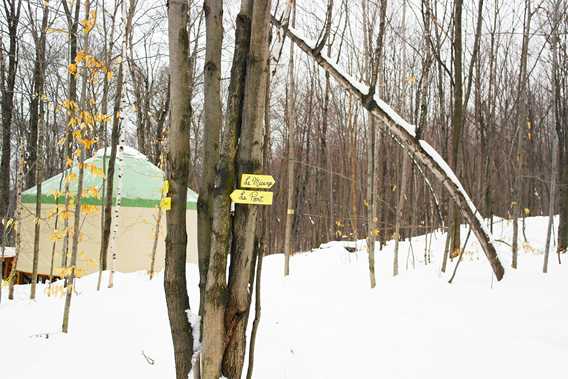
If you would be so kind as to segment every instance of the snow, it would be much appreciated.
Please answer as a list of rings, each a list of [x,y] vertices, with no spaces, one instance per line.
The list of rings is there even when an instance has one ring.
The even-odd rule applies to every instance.
[[[365,243],[329,242],[316,252],[295,254],[291,260],[291,277],[282,277],[283,255],[265,257],[263,269],[263,306],[256,351],[254,378],[308,378],[313,379],[382,378],[490,379],[497,378],[531,379],[535,378],[566,379],[566,355],[568,351],[568,305],[565,294],[568,283],[567,264],[559,265],[554,254],[550,258],[549,274],[541,274],[548,218],[536,217],[526,220],[527,244],[519,232],[519,270],[510,269],[510,247],[498,241],[511,242],[512,222],[496,218],[494,230],[497,251],[508,272],[502,282],[495,281],[477,239],[471,235],[463,260],[453,284],[446,283],[456,261],[449,263],[448,274],[439,273],[445,235],[439,232],[411,239],[417,267],[412,269],[409,241],[402,241],[400,247],[400,276],[392,278],[393,241],[376,253],[377,289],[369,289]],[[96,291],[96,275],[86,276],[77,282],[78,296],[73,297],[69,335],[59,334],[64,298],[47,297],[41,284],[38,300],[29,301],[29,286],[17,286],[14,302],[3,298],[0,304],[0,349],[2,379],[25,379],[44,377],[93,379],[127,377],[142,379],[174,377],[173,355],[161,274],[151,281],[145,273],[115,274],[115,288]],[[192,314],[198,310],[198,269],[191,264],[187,270]],[[423,264],[425,240],[431,240],[432,265]],[[360,248],[358,252],[348,253],[343,246]],[[150,365],[143,354],[155,361]],[[468,228],[462,226],[464,240]]]
[[[369,86],[361,82],[346,72],[336,63],[326,54],[322,52],[321,55],[324,60],[331,66],[351,83],[360,93],[365,94],[369,93]]]
[[[190,323],[192,329],[193,337],[193,349],[195,353],[201,351],[201,345],[200,341],[201,329],[200,330],[201,322],[201,318],[198,314],[194,313],[189,309],[187,309],[186,312],[188,318],[188,322]]]
[[[317,43],[318,42],[313,39],[309,38],[305,36],[303,32],[296,28],[290,25],[286,26],[290,32],[298,38],[304,41],[309,48],[313,49],[316,47]]]
[[[393,119],[394,123],[406,130],[407,133],[414,137],[416,136],[416,127],[408,122],[403,118],[389,105],[381,99],[375,94],[374,99],[380,109],[388,115],[390,119]]]
[[[492,243],[494,239],[489,231],[485,225],[484,221],[481,215],[478,211],[468,194],[464,189],[459,180],[453,171],[446,162],[430,144],[423,140],[420,140],[419,142],[422,148],[432,157],[446,174],[453,184],[455,184],[463,195],[472,213],[476,216],[480,223],[482,230]]]

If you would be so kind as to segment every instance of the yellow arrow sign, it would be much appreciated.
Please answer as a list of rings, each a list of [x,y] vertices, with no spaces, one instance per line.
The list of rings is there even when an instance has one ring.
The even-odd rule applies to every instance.
[[[265,205],[271,205],[273,201],[273,193],[265,191],[241,190],[234,190],[230,195],[231,200],[235,203],[240,204]]]
[[[270,189],[275,183],[274,178],[270,175],[243,174],[242,173],[241,180],[241,187],[247,188],[251,188]]]

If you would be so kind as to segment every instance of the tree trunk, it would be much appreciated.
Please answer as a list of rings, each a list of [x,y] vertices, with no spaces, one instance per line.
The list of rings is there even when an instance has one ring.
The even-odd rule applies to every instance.
[[[249,286],[257,219],[258,207],[237,205],[235,211],[234,234],[234,243],[231,252],[231,266],[229,272],[228,300],[225,318],[226,338],[228,342],[223,360],[223,374],[230,379],[237,379],[241,377],[245,355],[246,345],[246,328],[250,306]],[[265,108],[265,103],[264,99],[267,82],[266,77],[268,73],[268,39],[270,20],[271,0],[263,2],[254,1],[252,10],[250,50],[248,57],[243,110],[243,119],[239,141],[237,159],[238,174],[249,173],[259,173],[262,167],[262,157],[263,123]]]
[[[269,248],[271,229],[269,225],[270,215],[269,208],[265,207],[259,223],[262,227],[258,237],[260,241],[258,251],[255,255],[256,261],[256,272],[254,276],[255,282],[255,287],[254,291],[255,297],[255,310],[249,346],[248,363],[246,378],[252,379],[254,364],[255,348],[256,338],[261,317],[261,290],[262,270],[263,260]],[[263,153],[263,170],[270,173],[271,165],[271,156],[270,152],[271,138],[270,109],[270,82],[271,78],[270,71],[270,60],[268,63],[268,70],[265,101],[264,130]]]
[[[83,119],[83,110],[86,109],[87,72],[88,68],[84,66],[83,71],[81,93],[79,111],[73,108],[69,109],[70,116],[72,120],[77,120],[75,130],[72,130],[74,136],[76,131],[78,133],[77,142],[80,153],[77,166],[79,171],[78,178],[77,191],[75,197],[75,207],[73,215],[73,226],[71,258],[70,265],[67,266],[66,283],[66,294],[62,326],[62,333],[68,333],[71,302],[74,289],[74,285],[77,272],[77,261],[80,237],[81,211],[81,207],[83,194],[84,176],[84,164],[86,153],[86,149],[83,140],[87,138],[86,135],[88,128],[95,126],[90,124],[88,120]],[[88,55],[89,47],[89,32],[84,33],[83,45],[83,49]],[[85,0],[84,11],[85,17],[89,17],[90,11],[90,0]],[[84,124],[88,126],[83,131],[79,126]],[[79,13],[77,7],[76,9],[76,17]],[[78,64],[75,59],[73,62],[78,66]],[[78,8],[81,1],[77,1]],[[39,235],[38,230],[35,231]]]
[[[46,3],[44,6],[41,28],[41,35],[37,42],[36,57],[34,71],[34,96],[30,105],[30,133],[31,137],[30,146],[29,165],[30,171],[27,178],[27,186],[31,187],[35,181],[36,185],[36,193],[35,216],[34,236],[31,291],[30,298],[35,300],[38,269],[39,253],[40,221],[41,215],[43,168],[42,160],[37,160],[38,155],[43,158],[42,150],[43,145],[44,125],[44,106],[42,102],[44,87],[45,65],[45,51],[47,27],[49,14],[49,8]],[[32,174],[35,171],[35,178]],[[34,166],[35,170],[31,170]]]
[[[375,269],[375,237],[377,229],[375,213],[374,214],[376,192],[374,186],[375,178],[375,148],[376,140],[375,119],[370,116],[369,123],[367,141],[367,226],[367,241],[368,263],[371,288],[375,288],[376,284]]]
[[[126,4],[122,4],[121,11],[124,25],[123,36],[121,47],[121,58],[118,64],[117,82],[114,99],[112,123],[111,136],[111,147],[106,176],[106,190],[104,202],[104,216],[103,225],[101,233],[100,266],[101,271],[108,269],[108,249],[110,244],[111,228],[112,222],[114,218],[116,232],[119,214],[117,209],[114,209],[115,218],[113,215],[113,205],[114,179],[117,163],[117,154],[122,132],[122,118],[121,111],[123,107],[123,89],[125,81],[124,72],[124,60],[126,56],[126,46],[130,32],[131,34],[131,24],[134,11],[132,3],[127,13],[127,9]],[[116,260],[116,252],[113,246],[112,259]],[[109,278],[109,287],[112,287],[112,272]],[[118,192],[117,190],[116,208],[118,208]],[[105,154],[104,161],[107,159]],[[119,168],[119,177],[120,175],[120,166]]]
[[[459,172],[459,144],[460,146],[464,121],[463,88],[463,65],[462,22],[462,16],[463,0],[454,0],[454,14],[453,53],[453,60],[454,64],[453,68],[454,84],[453,100],[452,123],[452,139],[451,143],[452,147],[450,159],[450,165],[455,172]],[[460,222],[459,211],[456,205],[452,203],[451,210],[450,236],[451,240],[449,253],[451,258],[458,257],[460,250]]]
[[[66,175],[64,190],[65,201],[64,208],[64,237],[62,247],[61,267],[65,268],[68,264],[69,242],[70,233],[69,232],[69,224],[70,204],[71,196],[69,186],[70,182],[69,175],[71,173],[72,159],[72,144],[73,140],[71,128],[67,128],[65,139],[65,157],[70,163],[66,165],[69,171]],[[67,0],[64,0],[63,2],[69,33],[69,43],[70,47],[69,64],[75,64],[78,47],[77,32],[79,23],[80,7],[80,0],[74,3],[75,7],[73,13],[68,4]],[[67,123],[70,124],[73,117],[73,113],[77,106],[77,82],[76,75],[68,72],[68,95],[71,106],[67,116]],[[68,284],[66,279],[66,285]]]
[[[285,255],[284,266],[284,276],[289,275],[289,263],[290,257],[293,253],[293,249],[294,245],[291,241],[295,209],[294,205],[295,181],[295,175],[294,171],[295,163],[295,131],[296,127],[295,100],[295,84],[294,61],[294,44],[290,41],[290,47],[288,67],[286,94],[286,117],[288,141],[287,174],[288,181],[287,190],[286,225],[285,231],[284,250]],[[290,25],[295,28],[295,1],[293,0],[292,8],[290,12]]]
[[[189,128],[191,116],[191,106],[189,68],[189,40],[187,29],[189,11],[187,2],[183,0],[170,0],[168,8],[168,33],[169,47],[171,106],[171,123],[168,136],[169,144],[167,163],[167,173],[169,184],[168,196],[171,197],[171,209],[166,212],[167,227],[165,268],[164,273],[164,286],[173,344],[177,379],[187,379],[192,367],[193,341],[192,328],[188,321],[187,314],[190,308],[187,291],[186,270],[187,239],[186,224],[186,211],[189,162]]]
[[[219,158],[219,140],[222,123],[222,110],[220,89],[221,69],[221,55],[223,36],[223,2],[208,0],[203,3],[206,22],[206,50],[204,72],[204,131],[203,154],[203,171],[198,202],[198,252],[200,279],[199,285],[201,298],[199,314],[203,316],[207,278],[207,273],[209,268],[211,252],[211,246],[213,201],[212,192],[214,191],[215,167]]]
[[[10,166],[12,135],[11,128],[14,106],[13,107],[15,80],[17,72],[18,60],[17,52],[18,46],[18,38],[17,31],[19,20],[21,5],[21,0],[8,0],[4,2],[4,8],[9,38],[8,59],[8,75],[1,87],[2,97],[1,103],[2,133],[2,152],[0,160],[0,171],[2,174],[0,177],[0,217],[6,218],[8,211],[10,188]],[[3,53],[0,51],[0,62],[3,66]],[[0,224],[0,234],[4,234],[4,228]],[[4,76],[0,79],[4,80]]]
[[[15,218],[15,225],[21,226],[22,214],[22,194],[24,183],[24,167],[25,169],[23,146],[21,146],[21,150],[19,154],[19,164],[16,185],[16,195]],[[14,287],[16,283],[17,275],[16,269],[21,249],[21,227],[16,229],[15,240],[15,256],[11,271],[9,278],[9,299],[14,300]],[[0,274],[4,271],[0,268]]]
[[[399,271],[399,261],[398,263],[399,253],[400,226],[404,209],[404,205],[406,200],[406,196],[407,184],[409,176],[411,175],[410,170],[411,166],[410,161],[410,157],[406,151],[402,151],[403,155],[403,162],[401,178],[401,182],[398,202],[396,212],[396,216],[395,231],[394,235],[395,243],[393,263],[393,276],[398,275]]]
[[[554,213],[556,197],[557,175],[557,170],[559,157],[558,150],[558,144],[557,140],[554,135],[552,155],[552,160],[551,177],[549,191],[550,196],[549,201],[549,218],[546,237],[547,235],[544,254],[543,273],[548,273],[548,264],[550,248],[551,236],[553,226],[554,222]]]
[[[518,111],[517,128],[518,126],[516,152],[513,161],[514,173],[513,173],[512,196],[513,233],[512,254],[512,268],[518,268],[518,221],[525,207],[525,201],[524,194],[526,170],[526,145],[527,133],[530,133],[530,125],[528,117],[528,81],[529,79],[527,71],[528,61],[529,37],[532,14],[530,0],[525,0],[525,15],[523,29],[523,39],[521,53],[518,87]]]

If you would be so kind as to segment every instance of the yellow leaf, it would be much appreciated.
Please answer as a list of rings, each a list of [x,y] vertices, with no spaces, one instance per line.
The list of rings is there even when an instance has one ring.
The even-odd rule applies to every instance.
[[[96,11],[91,11],[88,18],[80,21],[80,23],[83,27],[83,31],[84,33],[88,33],[94,28],[96,21]]]
[[[89,149],[97,142],[93,139],[82,139],[81,142],[87,150],[88,149]]]
[[[75,173],[71,172],[72,173],[69,173],[65,179],[66,182],[69,183],[74,181],[77,180],[77,175]]]
[[[95,121],[99,123],[105,123],[111,120],[111,115],[109,115],[98,113],[95,117]]]
[[[83,50],[81,50],[77,52],[75,57],[75,61],[77,64],[83,61],[87,55],[87,53]]]
[[[49,239],[51,242],[55,242],[63,239],[65,234],[63,231],[57,230],[55,230],[50,234]]]
[[[88,189],[87,190],[83,195],[83,197],[88,197],[97,199],[100,198],[100,194],[98,188],[94,187],[92,187]]]
[[[160,202],[160,208],[164,210],[170,210],[171,208],[171,197],[164,197]]]
[[[96,212],[97,208],[95,205],[86,204],[82,204],[81,206],[81,210],[84,215],[88,215],[92,214]]]
[[[78,106],[76,102],[72,100],[67,99],[65,100],[64,100],[62,105],[65,109],[74,111],[78,109]],[[75,64],[75,68],[76,70],[76,66]]]
[[[77,73],[77,65],[73,63],[72,63],[68,65],[68,72],[72,75],[76,75]]]

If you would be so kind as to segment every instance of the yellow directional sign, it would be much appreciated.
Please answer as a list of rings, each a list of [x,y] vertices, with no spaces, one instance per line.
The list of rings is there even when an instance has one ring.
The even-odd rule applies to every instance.
[[[171,210],[171,197],[165,197],[160,200],[160,208],[164,210]]]
[[[273,193],[265,191],[243,190],[234,190],[230,195],[231,200],[235,203],[240,204],[263,205],[271,205],[273,201]]]
[[[274,178],[270,175],[243,174],[242,173],[241,180],[241,187],[245,188],[249,188],[270,189],[275,183]]]

